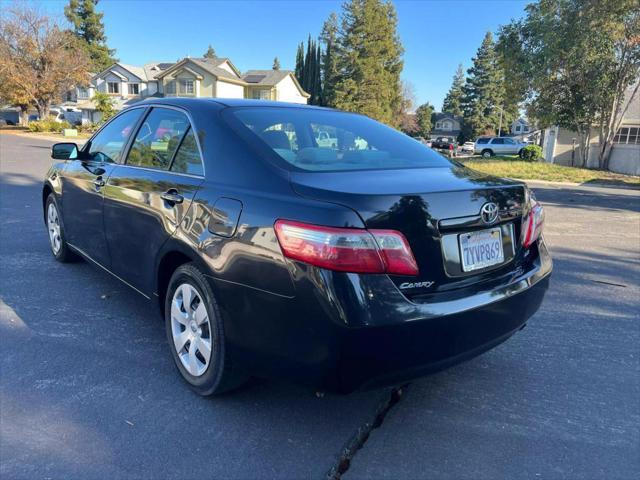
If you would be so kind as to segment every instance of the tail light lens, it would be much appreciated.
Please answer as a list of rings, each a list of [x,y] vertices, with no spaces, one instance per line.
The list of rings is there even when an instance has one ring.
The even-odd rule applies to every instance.
[[[522,244],[526,249],[533,244],[540,236],[542,232],[544,221],[544,210],[541,204],[536,201],[534,197],[531,197],[531,207],[528,214],[523,218],[522,240]]]
[[[341,228],[320,226],[285,220],[278,220],[275,224],[275,230],[280,245],[286,257],[331,270],[356,273],[383,273],[403,275],[418,275],[418,267],[405,237],[399,231],[387,230]]]

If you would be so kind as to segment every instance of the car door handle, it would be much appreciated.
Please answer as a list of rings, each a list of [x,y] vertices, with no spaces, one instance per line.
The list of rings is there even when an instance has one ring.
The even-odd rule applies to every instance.
[[[105,185],[105,181],[103,180],[102,176],[99,176],[93,180],[93,183],[97,190],[104,186]]]
[[[176,204],[180,204],[183,202],[184,198],[183,196],[177,193],[177,191],[172,189],[166,192],[161,195],[161,198],[170,204],[174,205]]]

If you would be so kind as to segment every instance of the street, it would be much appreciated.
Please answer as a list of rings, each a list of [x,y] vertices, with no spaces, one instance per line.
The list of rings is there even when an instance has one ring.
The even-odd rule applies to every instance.
[[[48,166],[51,141],[1,133],[0,137],[0,479],[62,478],[326,478],[328,474],[346,479],[371,478],[550,478],[637,478],[640,473],[640,191],[530,183],[546,209],[545,235],[555,261],[552,282],[544,304],[525,329],[495,349],[471,361],[404,386],[401,396],[389,388],[344,396],[320,395],[301,387],[259,379],[221,398],[202,398],[191,392],[175,370],[166,343],[162,320],[157,307],[115,279],[87,263],[59,264],[52,257],[42,216],[41,185]]]

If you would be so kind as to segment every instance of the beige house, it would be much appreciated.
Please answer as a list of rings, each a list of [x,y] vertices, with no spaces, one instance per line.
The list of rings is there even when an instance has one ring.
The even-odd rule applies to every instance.
[[[96,92],[102,92],[112,97],[115,109],[120,110],[148,97],[241,98],[263,99],[306,104],[309,96],[302,88],[291,71],[285,70],[250,70],[243,75],[228,58],[193,58],[187,57],[175,63],[154,62],[139,67],[118,62],[101,72],[92,76],[89,87],[78,87],[67,94],[67,99],[82,111],[82,123],[98,122],[101,114],[95,110],[94,96]]]
[[[635,175],[640,175],[640,92],[633,94],[635,85],[628,88],[623,106],[626,110],[620,127],[616,133],[609,163],[609,169],[614,172]],[[574,165],[579,161],[580,155],[579,139],[577,133],[555,126],[544,130],[543,155],[547,162],[563,165]],[[596,128],[592,129],[588,155],[587,166],[591,168],[598,168],[598,154],[599,132]]]

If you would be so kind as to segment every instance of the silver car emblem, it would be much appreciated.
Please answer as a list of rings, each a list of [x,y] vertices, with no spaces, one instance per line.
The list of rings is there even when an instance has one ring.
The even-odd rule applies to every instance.
[[[486,224],[491,224],[495,222],[498,217],[499,210],[497,205],[492,202],[488,202],[483,205],[480,212],[482,220]]]

